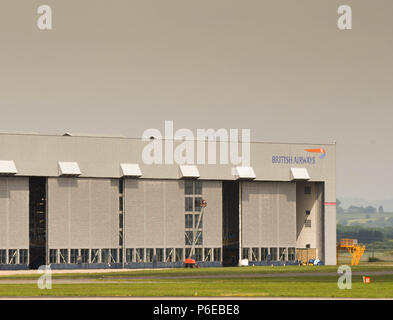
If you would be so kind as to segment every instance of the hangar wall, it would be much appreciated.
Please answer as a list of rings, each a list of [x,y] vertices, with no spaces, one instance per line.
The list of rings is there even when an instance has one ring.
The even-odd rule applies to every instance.
[[[182,253],[183,257],[191,246],[186,244],[185,234],[186,230],[185,218],[186,214],[200,214],[198,210],[187,211],[185,207],[185,197],[190,197],[193,203],[196,198],[200,197],[207,201],[208,205],[204,210],[202,225],[202,242],[195,247],[202,249],[201,254],[204,261],[207,254],[204,249],[222,248],[222,181],[200,181],[202,186],[202,194],[195,196],[185,194],[185,186],[186,180],[159,180],[137,179],[125,179],[124,189],[125,195],[124,204],[125,220],[124,224],[125,228],[124,240],[126,250],[130,250],[132,257],[127,257],[125,262],[133,262],[137,260],[134,255],[137,248],[153,250],[157,255],[157,249],[164,250],[165,259],[167,261],[170,250],[175,249]]]
[[[222,181],[203,181],[203,199],[207,201],[207,208],[206,206],[203,219],[204,225],[204,246],[209,247],[222,247]]]
[[[184,247],[184,182],[173,180],[147,180],[125,179],[125,246],[128,248],[135,248],[174,247]]]
[[[242,224],[241,244],[242,248],[296,248],[296,186],[294,182],[242,182],[242,202],[241,209],[242,217],[241,226]]]
[[[0,177],[0,249],[29,249],[29,178],[25,177]]]
[[[296,207],[297,215],[296,220],[297,248],[306,248],[306,246],[317,249],[317,258],[323,260],[324,260],[324,224],[323,201],[324,187],[323,183],[301,182],[296,182]]]
[[[78,248],[119,248],[119,237],[118,180],[114,179],[61,178],[48,178],[48,245],[49,249]]]

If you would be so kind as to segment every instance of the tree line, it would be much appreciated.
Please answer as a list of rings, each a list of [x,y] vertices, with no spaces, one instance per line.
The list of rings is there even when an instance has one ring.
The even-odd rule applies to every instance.
[[[337,241],[340,241],[342,238],[357,239],[359,243],[367,244],[375,242],[381,242],[393,239],[393,227],[375,228],[365,228],[358,226],[345,226],[338,224],[337,227]]]
[[[367,207],[360,206],[356,206],[352,205],[346,209],[345,209],[341,207],[341,203],[339,199],[337,199],[336,202],[336,207],[337,213],[364,213],[371,214],[379,212],[377,213],[384,213],[384,209],[382,205],[377,208],[372,206],[365,206]]]

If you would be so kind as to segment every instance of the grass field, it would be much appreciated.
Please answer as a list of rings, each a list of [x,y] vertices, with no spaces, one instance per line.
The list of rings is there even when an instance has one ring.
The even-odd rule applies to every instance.
[[[339,290],[337,284],[337,278],[332,277],[314,278],[275,278],[263,279],[259,278],[239,279],[220,279],[164,280],[156,280],[147,282],[135,280],[121,283],[65,284],[54,284],[52,290],[39,290],[35,284],[12,284],[0,285],[0,296],[7,296],[179,296],[197,296],[201,297],[205,296],[226,297],[241,296],[250,297],[254,296],[265,297],[343,297],[380,298],[393,298],[393,276],[379,276],[373,277],[373,283],[367,285],[362,283],[359,276],[355,276],[352,290]]]
[[[246,297],[343,297],[376,298],[393,298],[393,274],[372,275],[372,284],[363,284],[361,277],[369,272],[376,272],[393,271],[393,266],[365,266],[353,267],[352,271],[360,274],[353,275],[352,290],[340,290],[337,284],[338,276],[336,266],[321,266],[319,267],[260,267],[188,269],[154,270],[103,273],[59,274],[53,274],[54,283],[51,290],[39,290],[34,280],[40,275],[28,275],[0,276],[0,296],[122,296],[141,296],[157,297],[161,296],[178,297],[202,297],[206,296],[225,297],[241,296]],[[20,283],[29,279],[29,283]],[[62,279],[66,283],[61,283]]]

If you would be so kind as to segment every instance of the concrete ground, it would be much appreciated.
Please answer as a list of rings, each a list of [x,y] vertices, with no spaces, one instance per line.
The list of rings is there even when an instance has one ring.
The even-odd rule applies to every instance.
[[[119,281],[125,282],[138,280],[138,283],[144,282],[148,283],[152,283],[156,280],[161,279],[169,280],[188,279],[207,279],[211,278],[218,279],[223,279],[236,277],[237,278],[248,278],[293,277],[314,277],[339,276],[339,274],[335,272],[301,273],[288,272],[284,273],[277,273],[243,274],[233,275],[227,274],[217,275],[189,275],[165,276],[161,275],[135,276],[131,277],[125,276],[121,276],[117,277],[113,276],[106,277],[99,279],[84,278],[70,279],[52,279],[52,283],[57,284],[71,284],[94,283],[119,283]],[[393,275],[393,270],[389,271],[368,271],[370,272],[358,271],[352,272],[352,275],[357,275],[361,276],[365,275],[370,276],[374,276]],[[37,279],[16,279],[12,280],[8,279],[1,280],[0,278],[0,284],[27,284],[36,283]],[[69,270],[56,270],[52,273],[70,273]],[[90,270],[91,271],[85,273],[105,273],[101,270]],[[37,274],[37,270],[28,271],[23,274]],[[80,270],[73,270],[73,273],[80,273]],[[21,274],[22,273],[10,273],[9,275]],[[135,268],[130,270],[135,271]],[[124,271],[124,269],[117,272]],[[113,271],[112,269],[107,272]],[[15,272],[21,272],[19,271],[12,271]]]
[[[68,273],[66,274],[79,273],[105,273],[124,272],[128,272],[144,270],[146,271],[151,270],[167,270],[165,269],[160,269],[157,268],[153,269],[69,269],[55,270],[51,270],[52,274],[61,274]],[[0,276],[25,275],[38,274],[38,270],[0,270]]]

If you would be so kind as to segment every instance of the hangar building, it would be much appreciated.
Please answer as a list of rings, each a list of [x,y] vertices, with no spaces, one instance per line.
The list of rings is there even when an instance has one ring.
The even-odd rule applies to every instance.
[[[27,269],[49,264],[54,268],[122,268],[179,267],[191,253],[202,265],[211,266],[237,265],[240,259],[248,259],[251,265],[295,263],[297,251],[306,248],[314,249],[317,258],[329,265],[336,265],[335,144],[250,143],[250,166],[235,166],[231,164],[144,164],[141,155],[149,141],[120,137],[77,136],[73,135],[0,134],[0,269]]]

